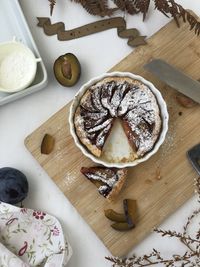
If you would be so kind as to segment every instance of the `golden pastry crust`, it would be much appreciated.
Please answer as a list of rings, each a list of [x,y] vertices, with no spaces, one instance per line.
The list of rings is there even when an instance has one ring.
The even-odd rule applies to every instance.
[[[121,172],[119,173],[118,171],[119,179],[115,185],[114,186],[112,190],[108,195],[107,197],[108,201],[113,202],[114,202],[121,191],[126,181],[127,175],[127,169],[123,169],[119,170]]]

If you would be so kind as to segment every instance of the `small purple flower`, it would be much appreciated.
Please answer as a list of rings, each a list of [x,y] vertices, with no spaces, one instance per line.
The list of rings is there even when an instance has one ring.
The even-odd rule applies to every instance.
[[[54,226],[53,230],[52,228],[51,231],[53,234],[53,236],[59,236],[60,232],[58,228],[56,227],[58,226]]]
[[[34,211],[33,213],[33,217],[37,218],[35,219],[39,219],[43,220],[46,215],[46,213],[39,211]]]

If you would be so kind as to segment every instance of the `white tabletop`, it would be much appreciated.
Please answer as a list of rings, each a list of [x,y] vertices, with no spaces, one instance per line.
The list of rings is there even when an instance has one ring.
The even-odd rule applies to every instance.
[[[103,258],[111,254],[102,243],[73,207],[67,199],[25,148],[24,143],[24,138],[38,127],[57,111],[73,98],[78,89],[81,85],[92,77],[100,74],[108,70],[131,52],[133,49],[126,44],[126,40],[118,37],[115,29],[92,35],[79,39],[63,42],[58,41],[56,36],[49,37],[44,34],[42,29],[36,26],[37,22],[36,16],[49,16],[49,5],[47,0],[21,0],[20,2],[34,38],[48,71],[49,79],[49,83],[47,87],[39,92],[12,103],[0,107],[0,123],[1,127],[0,140],[0,167],[11,166],[20,169],[27,175],[30,187],[30,192],[23,204],[30,208],[43,210],[55,216],[60,220],[73,248],[73,255],[68,265],[70,267],[103,267],[112,265]],[[52,70],[53,63],[57,57],[68,52],[74,53],[81,62],[82,70],[82,74],[79,83],[72,88],[65,88],[59,85],[55,80]],[[77,4],[64,0],[59,0],[55,8],[52,20],[53,22],[64,21],[67,29],[70,29],[99,19],[90,15]],[[153,232],[140,244],[131,253],[141,254],[150,252],[153,247],[162,250],[165,256],[182,252],[183,248],[178,241],[171,242],[171,240],[162,238]],[[136,27],[140,30],[142,35],[150,36],[168,22],[168,19],[158,12],[154,11],[152,6],[150,17],[149,15],[144,23],[140,15],[133,17],[127,16],[128,27]],[[161,227],[180,230],[187,217],[197,205],[195,197],[190,200],[173,215],[167,219]],[[200,1],[195,1],[187,0],[179,0],[178,2],[200,15]]]

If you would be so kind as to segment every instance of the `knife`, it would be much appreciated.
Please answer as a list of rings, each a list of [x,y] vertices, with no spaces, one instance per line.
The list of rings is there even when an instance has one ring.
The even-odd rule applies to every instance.
[[[187,155],[190,161],[195,169],[200,176],[200,144],[199,144],[195,146],[187,152]]]
[[[171,87],[175,89],[197,102],[200,103],[200,82],[194,80],[185,74],[181,71],[170,65],[163,60],[159,59],[153,59],[153,60],[145,65],[144,64],[144,69],[148,71],[149,71]]]

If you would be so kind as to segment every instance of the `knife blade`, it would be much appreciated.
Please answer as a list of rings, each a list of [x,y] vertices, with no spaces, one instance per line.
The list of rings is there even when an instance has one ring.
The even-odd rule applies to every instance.
[[[187,154],[188,157],[193,166],[199,175],[200,175],[200,144],[199,144],[195,146],[188,151]]]
[[[181,71],[172,66],[163,60],[159,59],[153,59],[153,60],[145,65],[144,64],[144,69],[150,72],[159,78],[159,79],[178,91],[192,99],[197,102],[200,103],[200,82],[194,80],[185,74]]]

